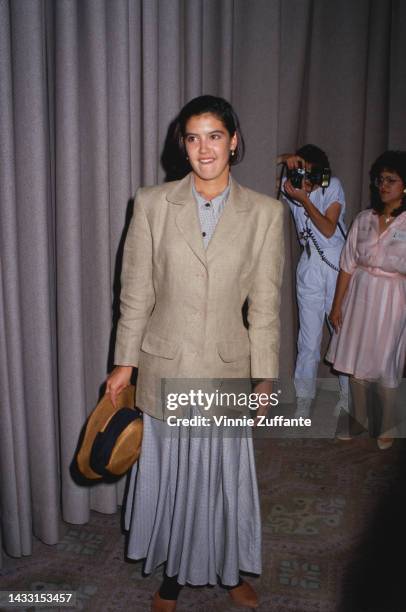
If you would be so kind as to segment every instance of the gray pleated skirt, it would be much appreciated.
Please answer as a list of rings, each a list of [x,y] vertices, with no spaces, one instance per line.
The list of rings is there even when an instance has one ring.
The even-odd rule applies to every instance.
[[[194,585],[217,584],[219,578],[224,585],[233,586],[238,583],[240,570],[259,574],[261,570],[261,528],[259,500],[251,430],[244,427],[232,428],[216,426],[202,428],[169,426],[166,422],[144,415],[144,431],[141,456],[131,472],[125,511],[125,527],[128,532],[128,558],[145,560],[144,572],[149,573],[166,561],[166,573],[170,576],[177,575],[179,584],[188,583]]]

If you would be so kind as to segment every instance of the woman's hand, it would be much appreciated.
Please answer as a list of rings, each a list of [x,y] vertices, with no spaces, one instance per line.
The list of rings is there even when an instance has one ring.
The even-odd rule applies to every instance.
[[[301,157],[297,155],[291,155],[284,160],[284,161],[289,169],[293,169],[301,167],[301,168],[305,168],[306,163],[304,159]]]
[[[131,377],[132,373],[132,366],[116,366],[110,374],[107,379],[106,384],[106,394],[109,394],[112,402],[113,406],[116,406],[117,397],[122,390],[130,384]]]
[[[338,333],[340,326],[341,328],[342,322],[342,311],[340,307],[333,307],[328,317],[331,324],[334,329],[335,332]]]
[[[344,297],[347,291],[348,286],[351,278],[351,274],[347,273],[342,269],[340,269],[337,280],[334,298],[333,301],[331,311],[328,318],[336,333],[338,333],[339,329],[342,325],[343,318],[342,309],[342,305],[344,301]]]
[[[302,181],[302,188],[296,188],[292,186],[290,179],[287,179],[284,184],[284,190],[290,198],[298,202],[303,205],[307,204],[308,206],[311,202],[308,195],[309,191],[306,190],[307,185],[305,180]]]

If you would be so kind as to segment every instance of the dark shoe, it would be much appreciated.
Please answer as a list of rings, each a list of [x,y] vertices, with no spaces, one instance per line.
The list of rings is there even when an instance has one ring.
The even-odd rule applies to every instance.
[[[177,603],[177,600],[167,600],[160,597],[159,592],[156,592],[154,596],[152,601],[151,612],[175,612]]]
[[[259,606],[259,602],[258,597],[255,591],[249,583],[243,581],[242,584],[229,590],[229,594],[235,605],[241,607],[256,608]]]

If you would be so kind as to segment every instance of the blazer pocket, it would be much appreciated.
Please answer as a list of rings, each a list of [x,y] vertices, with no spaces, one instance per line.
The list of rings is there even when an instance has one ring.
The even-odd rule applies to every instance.
[[[151,332],[147,332],[142,342],[141,350],[149,354],[167,359],[174,359],[176,355],[178,349],[178,345],[162,338],[158,336]]]
[[[241,359],[248,358],[250,355],[250,346],[248,338],[243,340],[227,341],[217,342],[217,348],[218,352],[222,360],[227,363],[237,361]]]

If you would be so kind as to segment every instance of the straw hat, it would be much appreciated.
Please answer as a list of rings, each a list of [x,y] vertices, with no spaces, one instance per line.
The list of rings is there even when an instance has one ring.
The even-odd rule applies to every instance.
[[[104,395],[88,418],[85,427],[82,440],[76,458],[77,467],[83,476],[92,480],[105,478],[118,477],[124,474],[138,458],[141,450],[143,424],[141,412],[134,407],[135,397],[135,385],[129,385],[117,397],[116,408],[112,403],[109,395]]]

